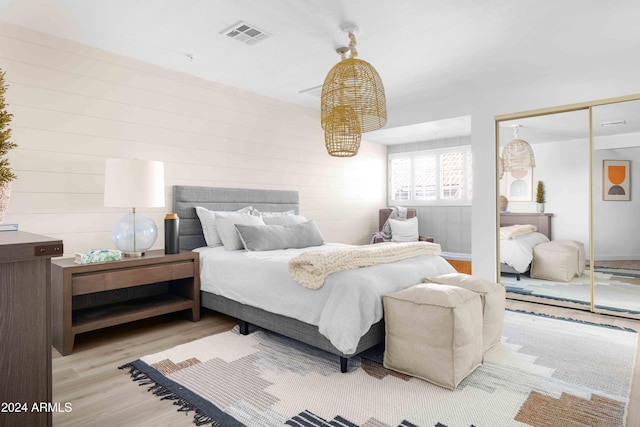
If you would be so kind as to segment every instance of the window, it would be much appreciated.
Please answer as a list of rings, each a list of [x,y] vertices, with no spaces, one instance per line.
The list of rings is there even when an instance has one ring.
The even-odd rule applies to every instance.
[[[388,197],[390,205],[398,204],[423,205],[445,205],[449,204],[466,205],[471,204],[472,190],[472,159],[470,146],[460,146],[443,149],[438,149],[415,152],[390,154],[388,163],[389,191]]]

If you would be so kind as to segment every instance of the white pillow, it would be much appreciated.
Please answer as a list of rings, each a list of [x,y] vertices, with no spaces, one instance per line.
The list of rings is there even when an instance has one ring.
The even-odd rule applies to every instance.
[[[304,216],[300,215],[290,215],[285,215],[266,217],[262,217],[266,225],[278,225],[287,226],[299,224],[306,222],[308,220]]]
[[[234,212],[228,211],[212,211],[198,205],[195,209],[200,221],[207,246],[212,247],[220,246],[223,244],[217,231],[215,224],[216,214],[247,213],[247,214],[251,212],[253,208],[249,206],[240,209]]]
[[[394,242],[413,242],[419,240],[418,221],[418,217],[413,217],[409,219],[394,219],[390,218],[388,221],[391,228],[391,232],[392,236],[391,240]]]
[[[226,250],[235,250],[244,249],[244,246],[238,232],[235,227],[235,224],[248,225],[265,225],[264,221],[259,217],[248,214],[235,213],[225,214],[221,214],[217,213],[215,223],[216,229]]]
[[[294,215],[296,211],[292,210],[285,211],[269,212],[264,212],[260,211],[257,209],[253,209],[251,213],[252,213],[252,215],[263,217],[261,218],[269,217]]]

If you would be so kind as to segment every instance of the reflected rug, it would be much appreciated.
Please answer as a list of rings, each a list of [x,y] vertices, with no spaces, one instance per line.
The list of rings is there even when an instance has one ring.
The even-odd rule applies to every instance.
[[[520,426],[553,427],[566,426],[605,427],[624,426],[636,353],[637,335],[635,331],[507,310],[502,341],[486,353],[484,362],[452,391],[412,377],[387,370],[382,365],[382,349],[376,349],[349,361],[349,373],[341,374],[337,357],[269,332],[258,329],[245,337],[235,330],[211,336],[139,359],[120,368],[128,371],[133,379],[163,399],[173,400],[179,411],[193,411],[196,425],[233,426],[346,426],[381,427],[389,426],[482,427]]]
[[[637,280],[629,279],[629,283],[638,284],[640,285],[640,272],[639,270],[614,267],[595,266],[594,269],[597,272],[608,274],[615,276],[621,279],[624,278],[633,278]]]
[[[515,276],[509,275],[501,275],[501,281],[505,286],[507,292],[524,295],[528,295],[570,302],[583,305],[590,306],[590,279],[589,274],[586,270],[580,277],[574,277],[570,282],[557,282],[537,279],[521,274],[521,280],[517,280]],[[607,271],[596,270],[594,274],[595,284],[595,308],[616,312],[622,312],[636,315],[640,314],[640,279],[626,275],[613,273],[607,269]]]

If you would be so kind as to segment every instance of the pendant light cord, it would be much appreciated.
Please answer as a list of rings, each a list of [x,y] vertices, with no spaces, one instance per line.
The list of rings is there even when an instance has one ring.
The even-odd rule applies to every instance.
[[[350,55],[351,53],[351,58],[355,58],[358,54],[355,45],[356,47],[356,41],[355,36],[352,31],[348,34],[350,41],[349,45]]]

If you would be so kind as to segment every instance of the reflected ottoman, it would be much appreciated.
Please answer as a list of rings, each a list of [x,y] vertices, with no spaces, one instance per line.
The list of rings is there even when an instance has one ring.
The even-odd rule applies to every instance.
[[[482,335],[482,301],[477,293],[456,286],[428,283],[416,285],[398,292],[388,294],[383,297],[386,335],[386,344],[383,363],[386,368],[424,379],[437,385],[450,389],[455,389],[458,383],[482,363],[483,348]]]
[[[533,257],[531,267],[530,277],[539,279],[560,281],[567,282],[584,271],[584,247],[582,243],[573,241],[553,241],[536,245],[533,249]]]
[[[571,248],[575,248],[577,252],[577,270],[576,275],[578,276],[582,275],[586,267],[586,256],[583,242],[567,239],[562,240],[555,240],[548,243],[567,246]]]

